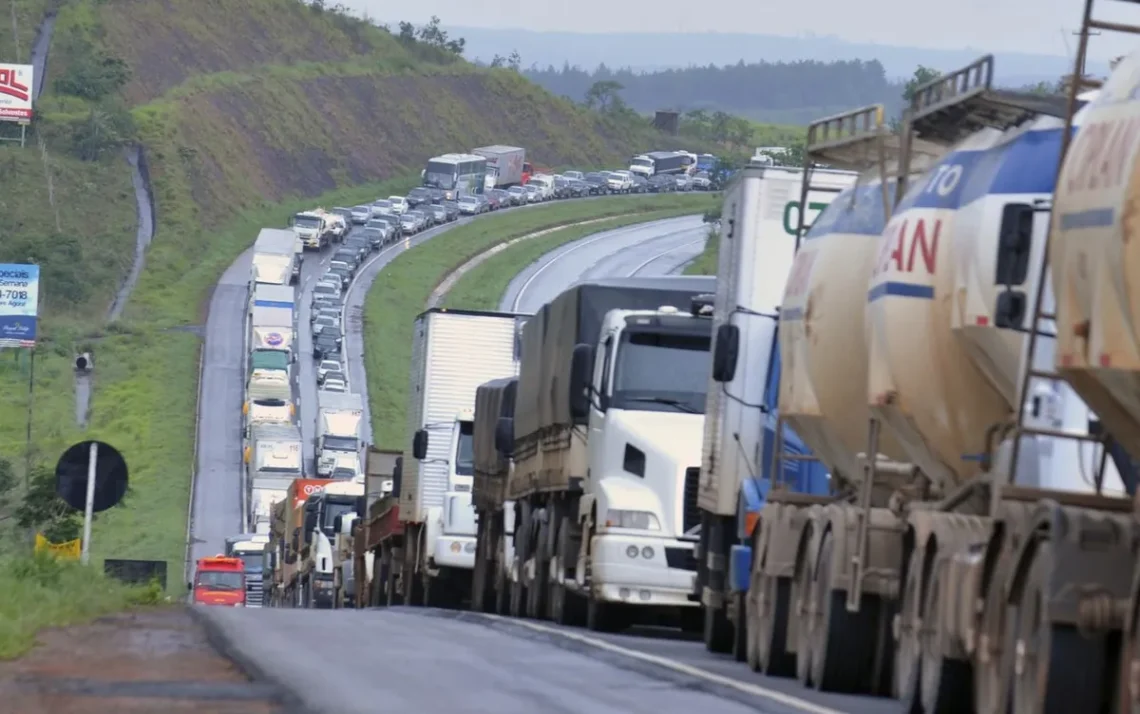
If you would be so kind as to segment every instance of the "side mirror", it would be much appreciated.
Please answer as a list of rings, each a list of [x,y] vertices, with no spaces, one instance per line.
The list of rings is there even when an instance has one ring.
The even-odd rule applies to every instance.
[[[342,528],[343,522],[343,515],[337,515],[334,519],[333,529],[335,533],[340,533]]]
[[[418,460],[424,460],[427,456],[429,436],[426,429],[420,429],[415,432],[413,439],[413,456]]]
[[[513,418],[509,417],[501,417],[497,420],[494,438],[495,450],[505,457],[509,458],[514,450],[514,431]]]
[[[723,383],[733,381],[738,360],[740,336],[739,327],[733,324],[722,324],[717,331],[714,347],[712,376],[715,381]]]
[[[997,298],[994,319],[995,326],[999,328],[1020,328],[1024,323],[1027,311],[1027,297],[1025,293],[1017,290],[1007,289],[1000,293]]]
[[[594,359],[594,346],[585,344],[577,344],[573,350],[569,383],[569,403],[571,416],[576,423],[580,423],[588,417],[591,396],[589,390]]]

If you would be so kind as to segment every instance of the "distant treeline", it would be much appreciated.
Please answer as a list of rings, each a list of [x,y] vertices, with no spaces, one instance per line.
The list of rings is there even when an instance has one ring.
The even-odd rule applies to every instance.
[[[632,108],[643,113],[661,109],[688,111],[697,109],[718,110],[759,121],[802,124],[825,115],[876,103],[883,103],[891,114],[901,111],[904,82],[888,80],[883,67],[878,61],[851,60],[830,62],[809,61],[747,64],[743,63],[721,67],[713,66],[646,72],[610,68],[602,64],[592,72],[565,64],[560,70],[552,66],[540,70],[536,65],[524,71],[525,76],[552,92],[580,102],[597,81],[615,81],[621,85],[620,98]]]

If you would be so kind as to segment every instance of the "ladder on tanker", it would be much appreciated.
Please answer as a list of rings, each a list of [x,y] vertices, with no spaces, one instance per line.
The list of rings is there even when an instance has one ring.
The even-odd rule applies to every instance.
[[[1064,381],[1059,372],[1034,368],[1040,339],[1054,336],[1055,313],[1046,309],[1045,296],[1050,267],[1050,236],[1047,237],[1037,280],[1037,293],[1030,315],[1029,338],[1019,386],[1017,415],[1007,432],[1013,438],[1008,470],[991,485],[991,515],[997,514],[1002,498],[1032,497],[1038,494],[1038,489],[1015,485],[1022,438],[1028,436],[1073,440],[1100,445],[1101,450],[1093,484],[1098,497],[1103,495],[1105,470],[1111,447],[1110,439],[1103,429],[1081,432],[1026,425],[1028,395],[1036,379],[1054,386]],[[1073,74],[1063,79],[1065,96],[1059,98],[1065,107],[1060,117],[1065,120],[1057,171],[1057,179],[1071,143],[1075,116],[1080,107],[1078,97],[1082,92],[1102,86],[1102,82],[1085,74],[1089,36],[1096,30],[1136,35],[1140,35],[1140,26],[1096,19],[1092,14],[1097,0],[1085,0]],[[1120,474],[1130,495],[1137,488],[1135,483],[1129,484],[1129,476]],[[1140,0],[1114,0],[1116,5],[1140,5]],[[1063,501],[1081,501],[1075,493]]]

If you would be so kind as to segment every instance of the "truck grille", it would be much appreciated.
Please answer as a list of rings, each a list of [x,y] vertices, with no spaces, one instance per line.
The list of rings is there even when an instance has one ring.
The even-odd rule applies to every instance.
[[[263,582],[261,576],[251,576],[247,575],[246,582],[246,607],[263,607],[264,602]]]
[[[683,531],[687,532],[699,526],[701,521],[698,505],[698,497],[700,474],[700,467],[691,467],[686,469],[683,496],[683,506],[682,523]]]

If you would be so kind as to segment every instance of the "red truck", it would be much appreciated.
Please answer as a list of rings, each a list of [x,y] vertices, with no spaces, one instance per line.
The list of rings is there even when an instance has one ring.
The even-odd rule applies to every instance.
[[[246,597],[244,563],[241,558],[221,556],[199,558],[197,562],[194,580],[191,586],[193,604],[202,605],[244,607]]]

